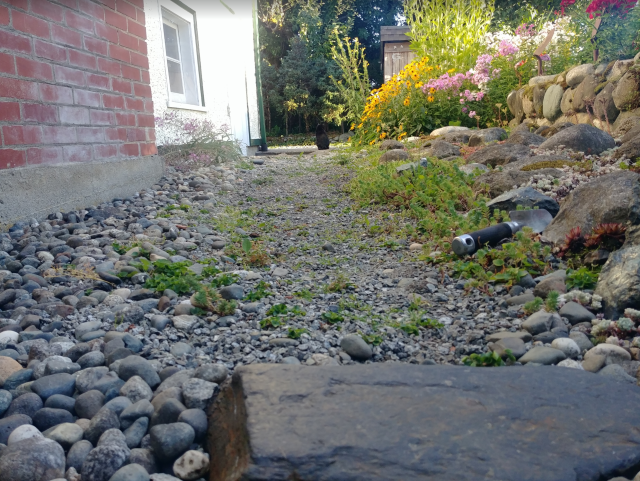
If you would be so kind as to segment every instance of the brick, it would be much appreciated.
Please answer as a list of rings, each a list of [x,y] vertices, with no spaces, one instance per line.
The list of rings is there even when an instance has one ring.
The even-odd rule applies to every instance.
[[[28,10],[28,0],[5,0],[4,4],[5,3],[7,3],[11,5],[16,8],[18,8],[24,10]]]
[[[103,75],[91,74],[87,74],[87,86],[102,89],[109,90],[109,77]]]
[[[94,145],[94,157],[97,159],[113,158],[118,156],[118,145],[110,145]]]
[[[147,129],[147,141],[156,143],[156,134],[155,129]]]
[[[146,141],[146,134],[145,129],[130,128],[132,129],[127,129],[127,141],[131,142],[142,141]]]
[[[98,58],[98,70],[102,72],[107,73],[114,76],[121,77],[121,64],[115,61],[107,59],[102,58]]]
[[[115,125],[115,117],[113,113],[108,111],[90,109],[90,117],[91,125],[104,125],[108,126],[111,125]]]
[[[109,45],[109,56],[114,59],[122,61],[130,64],[130,52],[126,49],[117,45]]]
[[[120,154],[124,156],[135,157],[139,156],[139,145],[136,143],[129,143],[121,145],[120,144],[119,151],[120,149]]]
[[[83,71],[61,66],[57,65],[54,67],[55,71],[55,76],[58,83],[64,83],[82,86],[86,85],[85,76]]]
[[[12,15],[12,24],[15,29],[41,38],[50,38],[50,31],[48,22],[31,15],[26,14],[18,11],[13,10]]]
[[[46,144],[61,144],[76,143],[77,141],[76,131],[75,127],[55,126],[43,126],[42,129],[43,135],[42,142]]]
[[[53,72],[51,66],[51,64],[25,58],[21,57],[16,57],[16,63],[18,75],[25,77],[33,78],[41,80],[53,80]]]
[[[131,81],[115,78],[113,78],[111,82],[112,84],[112,90],[122,93],[127,94],[132,94],[132,85]]]
[[[123,0],[116,0],[116,11],[125,15],[133,19],[137,18],[136,8],[132,4],[128,3]]]
[[[145,8],[144,7],[144,0],[128,0],[128,2],[137,7],[141,9]]]
[[[144,102],[142,99],[138,99],[126,98],[125,101],[126,106],[127,110],[144,111]]]
[[[34,104],[22,104],[23,116],[24,121],[32,121],[42,123],[56,123],[58,120],[57,111],[57,107],[52,105]]]
[[[155,119],[153,115],[145,114],[137,114],[137,125],[140,127],[155,127]]]
[[[122,77],[126,78],[131,80],[140,81],[141,77],[140,73],[140,69],[127,65],[121,65]]]
[[[132,35],[130,35],[122,31],[118,32],[119,41],[119,45],[132,50],[137,50],[138,46],[138,38]]]
[[[28,165],[54,164],[63,162],[63,149],[60,147],[47,147],[45,148],[31,148],[27,149],[27,161]]]
[[[52,25],[52,39],[56,42],[61,44],[68,45],[78,48],[82,48],[82,34],[68,28],[53,24]]]
[[[115,10],[115,0],[97,0],[98,2],[112,10]]]
[[[120,30],[127,30],[127,18],[123,15],[110,10],[105,10],[105,22],[109,25],[113,26]]]
[[[94,34],[94,23],[91,19],[84,16],[68,10],[65,14],[66,24],[69,27],[74,29],[79,30],[85,33]]]
[[[104,141],[104,128],[88,127],[78,127],[76,130],[79,141],[85,143],[100,142]]]
[[[141,143],[140,145],[141,155],[144,156],[156,155],[157,153],[157,148],[155,143]]]
[[[141,73],[141,78],[142,82],[146,84],[150,84],[150,75],[148,70],[143,70]]]
[[[96,35],[100,38],[107,40],[113,43],[118,43],[118,31],[114,28],[100,23],[96,23],[95,26]]]
[[[40,57],[59,62],[67,62],[67,50],[63,47],[59,46],[39,40],[34,41],[35,54]]]
[[[140,38],[138,45],[137,51],[144,55],[148,55],[147,42],[141,39]]]
[[[42,142],[42,131],[40,126],[20,125],[15,126],[6,126],[2,127],[4,142],[4,146],[17,145],[21,145],[38,144]]]
[[[143,55],[133,52],[131,52],[131,64],[135,65],[144,69],[148,69],[149,65],[147,56]]]
[[[16,69],[15,68],[15,61],[13,55],[2,53],[0,53],[0,73],[15,74]]]
[[[103,106],[108,109],[124,109],[124,97],[119,95],[103,94]]]
[[[66,6],[75,10],[79,9],[78,8],[77,5],[77,0],[57,0],[58,2]]]
[[[9,32],[5,30],[0,30],[0,44],[3,49],[11,50],[16,52],[27,53],[31,54],[32,48],[31,41],[29,38]]]
[[[65,161],[70,162],[82,162],[89,161],[93,159],[93,148],[89,145],[75,145],[73,146],[66,146],[63,148],[64,156]]]
[[[73,96],[71,88],[55,85],[43,84],[39,84],[40,95],[40,99],[44,102],[54,103],[73,104]]]
[[[93,70],[97,70],[97,60],[95,55],[75,50],[69,49],[69,63],[75,66],[81,67]]]
[[[108,44],[106,41],[86,36],[85,35],[84,40],[86,50],[90,51],[90,52],[106,56],[108,53]]]
[[[148,113],[153,113],[154,111],[154,105],[153,100],[144,100],[144,111]]]
[[[80,11],[84,13],[97,20],[104,21],[104,9],[102,6],[98,5],[93,2],[89,0],[79,0],[78,5]]]
[[[26,165],[26,152],[22,150],[8,149],[0,149],[0,169],[6,169],[20,167]]]
[[[146,40],[147,36],[146,35],[146,30],[145,26],[138,23],[130,19],[128,21],[128,32],[133,35],[135,36]]]
[[[116,125],[121,126],[136,126],[136,118],[135,114],[131,113],[116,113]]]
[[[151,89],[149,85],[139,84],[135,83],[137,84],[134,84],[134,93],[136,97],[151,98],[152,96]]]
[[[123,128],[106,128],[105,131],[105,137],[107,141],[119,141],[124,142],[127,138],[127,129]]]
[[[0,102],[0,122],[16,122],[20,120],[20,104],[16,102]]]
[[[82,107],[74,107],[62,106],[59,111],[60,119],[60,124],[65,124],[86,125],[90,123],[89,118],[89,109]]]
[[[7,7],[1,6],[0,7],[0,25],[8,25],[10,22],[9,10]]]
[[[100,107],[101,103],[100,94],[96,92],[78,89],[74,89],[74,104],[79,105],[93,107]]]
[[[37,0],[31,2],[31,12],[44,17],[48,20],[52,20],[58,22],[62,22],[64,17],[63,8],[58,5],[55,5],[48,1],[44,0]]]
[[[16,79],[3,78],[0,84],[0,97],[6,97],[14,99],[31,100],[39,100],[38,86],[37,83]]]
[[[137,11],[137,22],[144,26],[146,26],[146,15],[144,11],[145,10],[139,9]]]

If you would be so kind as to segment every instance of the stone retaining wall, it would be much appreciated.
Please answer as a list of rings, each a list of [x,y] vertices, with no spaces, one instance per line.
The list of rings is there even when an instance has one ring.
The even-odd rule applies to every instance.
[[[526,86],[510,93],[507,98],[508,107],[515,118],[511,122],[512,128],[524,123],[534,127],[540,127],[563,123],[590,124],[602,130],[613,133],[628,119],[640,117],[640,53],[635,58],[597,65],[589,64],[580,65],[558,75],[533,77]]]

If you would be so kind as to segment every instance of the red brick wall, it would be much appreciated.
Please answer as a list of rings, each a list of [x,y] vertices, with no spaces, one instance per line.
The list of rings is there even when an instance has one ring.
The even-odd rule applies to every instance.
[[[66,162],[82,162],[151,155],[156,153],[153,108],[149,83],[145,20],[142,0],[0,0],[0,169]]]

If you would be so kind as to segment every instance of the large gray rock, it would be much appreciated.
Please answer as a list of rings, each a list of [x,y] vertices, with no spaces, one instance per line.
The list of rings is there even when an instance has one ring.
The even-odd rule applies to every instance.
[[[640,134],[633,139],[623,144],[615,153],[615,158],[620,158],[624,157],[633,163],[637,162],[640,158]]]
[[[137,375],[145,381],[152,389],[156,387],[160,384],[160,379],[153,365],[147,360],[139,356],[130,356],[122,360],[118,368],[118,375],[122,380],[127,381],[132,377]]]
[[[566,359],[566,356],[564,352],[558,349],[542,346],[535,346],[518,360],[522,363],[525,364],[532,362],[539,364],[548,365],[556,364]]]
[[[3,450],[0,459],[0,473],[2,481],[47,481],[58,478],[63,478],[65,471],[65,457],[63,449],[57,442],[39,436],[26,439],[11,445]]]
[[[195,432],[191,426],[185,423],[172,423],[159,425],[152,427],[150,431],[152,448],[158,459],[174,460],[187,451],[195,438]]]
[[[74,392],[76,380],[72,374],[61,373],[43,377],[35,381],[31,386],[31,390],[45,400],[51,396],[58,394],[61,394],[67,396],[72,396]]]
[[[515,131],[509,138],[506,143],[509,144],[518,144],[526,146],[537,146],[545,142],[545,138],[541,136],[531,132],[519,131]]]
[[[615,87],[612,83],[608,83],[597,95],[594,104],[594,114],[596,118],[602,121],[607,121],[611,124],[613,124],[620,113],[619,109],[615,106],[615,102],[613,100],[613,92]]]
[[[589,322],[597,317],[584,307],[576,302],[569,302],[561,308],[559,312],[560,316],[564,317],[573,325],[575,325],[584,322]]]
[[[539,146],[540,149],[554,149],[560,146],[593,155],[598,155],[607,150],[615,147],[615,141],[610,135],[593,126],[585,124],[579,124],[565,129],[547,139],[544,143]]]
[[[640,446],[633,441],[636,435],[634,427],[640,423],[640,391],[633,386],[581,371],[541,367],[517,367],[486,369],[445,366],[382,365],[329,367],[271,366],[262,364],[236,368],[232,382],[219,396],[211,416],[211,479],[242,479],[249,481],[295,477],[302,479],[326,479],[409,480],[428,479],[468,481],[474,480],[564,481],[609,479],[640,461]],[[617,399],[620,411],[602,410],[602,399]]]
[[[629,111],[640,107],[640,74],[634,70],[628,72],[621,78],[612,94],[615,105],[620,111]]]
[[[343,350],[352,358],[358,361],[365,361],[371,358],[373,354],[371,347],[362,338],[362,337],[356,334],[350,334],[343,338],[340,345]]]
[[[482,140],[485,143],[499,141],[507,139],[508,135],[506,131],[499,127],[495,127],[491,128],[483,129],[473,131],[472,137],[475,137]]]
[[[430,157],[435,157],[439,159],[454,157],[459,157],[461,152],[459,147],[443,140],[435,140],[430,142],[430,145],[425,152],[426,155]]]
[[[138,464],[130,464],[118,470],[108,481],[149,481],[149,475],[145,469],[145,468]]]
[[[81,440],[74,444],[70,449],[67,456],[66,464],[67,468],[73,468],[80,472],[82,471],[82,465],[87,456],[93,449],[93,445],[89,441],[85,440]]]
[[[627,170],[604,175],[578,187],[566,197],[558,214],[542,235],[548,240],[554,243],[563,242],[567,234],[575,227],[580,227],[583,233],[589,233],[597,224],[606,223],[640,224],[640,192],[639,175]]]
[[[30,417],[26,415],[22,414],[13,414],[15,415],[8,416],[0,420],[0,444],[6,445],[8,441],[9,436],[14,430],[20,426],[27,425],[31,425],[32,421]]]
[[[547,89],[544,96],[543,107],[543,117],[552,122],[561,116],[562,112],[560,107],[562,99],[564,93],[564,89],[560,85],[554,84]]]
[[[560,317],[555,313],[551,313],[541,310],[531,315],[528,319],[523,322],[522,327],[524,329],[534,336],[543,332],[550,331],[553,325],[559,321],[561,322]]]
[[[504,210],[508,212],[516,210],[519,205],[525,207],[545,209],[554,217],[559,211],[559,205],[555,200],[542,194],[538,191],[529,186],[525,186],[505,193],[499,196],[487,203],[487,207],[494,209]]]
[[[626,308],[640,309],[640,246],[630,246],[611,253],[600,274],[595,293],[603,297],[606,318],[616,318],[621,315]]]
[[[118,471],[125,464],[129,457],[130,451],[127,447],[120,444],[113,443],[99,446],[92,450],[85,459],[82,466],[82,481],[109,481],[112,475]]]
[[[576,89],[573,100],[573,110],[576,112],[586,112],[588,104],[592,104],[596,97],[595,90],[598,84],[594,75],[587,75]]]
[[[531,149],[523,145],[513,144],[494,144],[486,147],[470,155],[467,160],[468,163],[477,163],[494,167],[507,164],[531,156]]]
[[[588,75],[595,75],[595,68],[593,64],[583,64],[573,68],[567,72],[566,78],[566,82],[569,86],[573,88],[578,86]]]
[[[573,111],[573,98],[575,93],[575,89],[568,88],[570,89],[565,90],[561,101],[561,110],[562,114],[566,114]]]
[[[383,154],[380,158],[380,162],[383,163],[388,162],[392,162],[406,160],[410,158],[408,151],[395,149],[394,150],[390,150]]]

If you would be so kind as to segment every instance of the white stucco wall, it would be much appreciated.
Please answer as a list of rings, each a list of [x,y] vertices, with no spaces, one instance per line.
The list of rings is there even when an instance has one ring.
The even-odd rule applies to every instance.
[[[217,125],[230,124],[232,133],[242,144],[245,149],[250,143],[250,139],[260,139],[260,127],[257,98],[252,7],[254,0],[225,0],[226,4],[233,10],[234,15],[218,0],[182,0],[183,4],[195,11],[197,21],[202,87],[206,112],[178,109],[181,114],[194,117],[206,116]],[[155,117],[161,117],[166,110],[178,110],[168,108],[168,84],[165,65],[161,12],[158,0],[144,0],[145,7],[149,64]],[[161,127],[156,129],[157,145],[163,145],[164,137]]]

